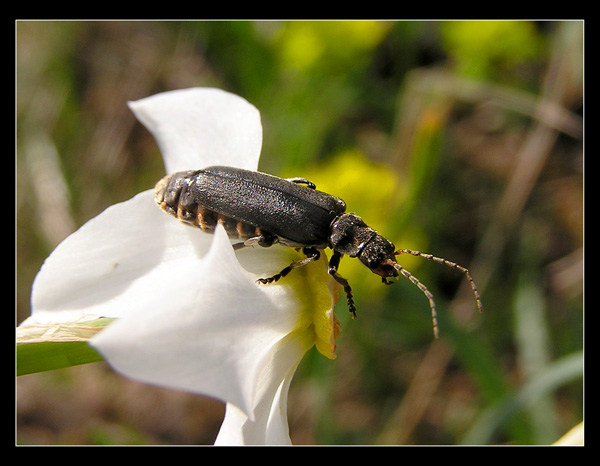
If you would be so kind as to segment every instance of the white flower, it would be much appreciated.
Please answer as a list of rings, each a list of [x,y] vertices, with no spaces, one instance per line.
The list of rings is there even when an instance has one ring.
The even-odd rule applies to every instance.
[[[140,381],[214,397],[226,403],[226,415],[216,443],[225,444],[290,444],[287,423],[287,392],[296,368],[306,351],[314,345],[327,357],[335,358],[334,338],[339,331],[333,311],[334,300],[325,258],[298,269],[276,284],[258,285],[255,278],[273,275],[298,257],[298,253],[288,247],[246,248],[234,253],[225,231],[220,227],[212,236],[180,223],[160,210],[154,203],[153,190],[148,190],[125,202],[112,206],[67,238],[47,259],[35,280],[32,292],[32,315],[22,326],[84,321],[100,317],[118,318],[90,340],[90,344],[120,373]],[[162,151],[167,173],[219,164],[256,170],[262,141],[262,130],[258,111],[244,99],[217,89],[196,88],[163,93],[129,104],[136,116],[154,135]]]

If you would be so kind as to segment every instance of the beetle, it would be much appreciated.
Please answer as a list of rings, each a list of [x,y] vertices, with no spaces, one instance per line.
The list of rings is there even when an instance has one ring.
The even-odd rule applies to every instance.
[[[350,284],[337,271],[343,255],[359,259],[368,269],[381,277],[384,284],[391,284],[390,278],[395,278],[402,274],[421,290],[428,300],[431,310],[435,338],[439,336],[436,307],[432,294],[418,279],[396,262],[395,255],[410,254],[455,268],[465,274],[473,291],[478,309],[482,312],[482,303],[476,286],[467,269],[451,261],[421,252],[407,249],[396,250],[394,244],[379,234],[355,214],[346,212],[346,204],[342,199],[317,190],[314,183],[304,178],[284,179],[260,172],[225,166],[214,166],[202,169],[177,172],[164,177],[155,185],[155,201],[162,210],[188,224],[193,225],[211,234],[219,223],[223,225],[230,238],[239,239],[233,246],[235,250],[250,246],[269,247],[276,244],[302,249],[306,257],[289,265],[275,275],[257,280],[261,285],[276,282],[293,270],[318,259],[322,250],[330,248],[333,252],[328,265],[328,273],[344,288],[349,310],[356,318],[356,309]]]

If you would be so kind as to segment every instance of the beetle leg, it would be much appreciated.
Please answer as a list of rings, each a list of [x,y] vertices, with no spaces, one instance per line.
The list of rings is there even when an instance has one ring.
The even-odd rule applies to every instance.
[[[257,236],[250,237],[243,242],[237,243],[232,246],[236,251],[245,247],[251,247],[257,244],[262,247],[269,247],[278,242],[278,240],[276,236],[266,233],[264,233]]]
[[[245,241],[238,243],[233,244],[233,249],[236,251],[242,249],[246,247],[252,247],[256,244],[260,244],[261,238],[260,236],[255,236],[257,237],[252,237],[245,240]]]
[[[307,256],[306,258],[296,262],[291,263],[290,265],[286,267],[277,274],[271,277],[265,278],[261,278],[257,279],[257,282],[264,284],[275,282],[289,274],[293,269],[306,265],[311,262],[319,259],[320,253],[317,249],[313,248],[304,248],[303,251]]]
[[[307,186],[308,187],[312,189],[316,189],[316,185],[311,181],[307,179],[299,177],[296,177],[292,178],[288,178],[287,181],[288,181],[299,184],[306,184]]]
[[[257,244],[262,247],[269,247],[278,242],[277,237],[273,235],[266,233],[261,233],[258,237]]]
[[[341,254],[335,251],[334,252],[329,262],[329,266],[328,273],[341,285],[342,285],[346,294],[349,310],[352,314],[353,318],[356,318],[356,309],[355,304],[353,299],[352,290],[347,280],[338,274],[337,272],[341,258]]]

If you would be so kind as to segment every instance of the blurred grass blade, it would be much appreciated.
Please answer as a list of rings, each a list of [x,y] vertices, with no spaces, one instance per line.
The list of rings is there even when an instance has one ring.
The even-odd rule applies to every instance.
[[[526,278],[522,276],[517,290],[514,309],[515,334],[519,365],[523,380],[533,379],[538,372],[543,370],[551,360],[551,346],[547,318],[547,309],[541,288],[533,278]],[[546,393],[545,396],[540,396],[535,403],[530,403],[527,409],[530,422],[532,427],[533,441],[537,444],[548,444],[555,440],[560,433],[557,409],[551,393]]]
[[[16,371],[18,376],[100,361],[104,359],[86,343],[99,331],[114,319],[103,318],[88,322],[19,327],[16,330]]]
[[[568,383],[583,375],[583,352],[576,352],[547,365],[545,369],[523,386],[515,393],[505,398],[498,403],[487,409],[474,424],[472,428],[462,440],[461,444],[468,445],[477,445],[488,444],[492,439],[494,435],[509,418],[519,409],[535,401],[559,387]]]

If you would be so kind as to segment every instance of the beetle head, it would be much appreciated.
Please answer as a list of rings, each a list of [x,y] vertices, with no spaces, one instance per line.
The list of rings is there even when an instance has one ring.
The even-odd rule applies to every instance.
[[[398,271],[395,260],[395,245],[382,236],[377,234],[363,247],[359,256],[360,261],[374,273],[384,278],[398,276]]]

